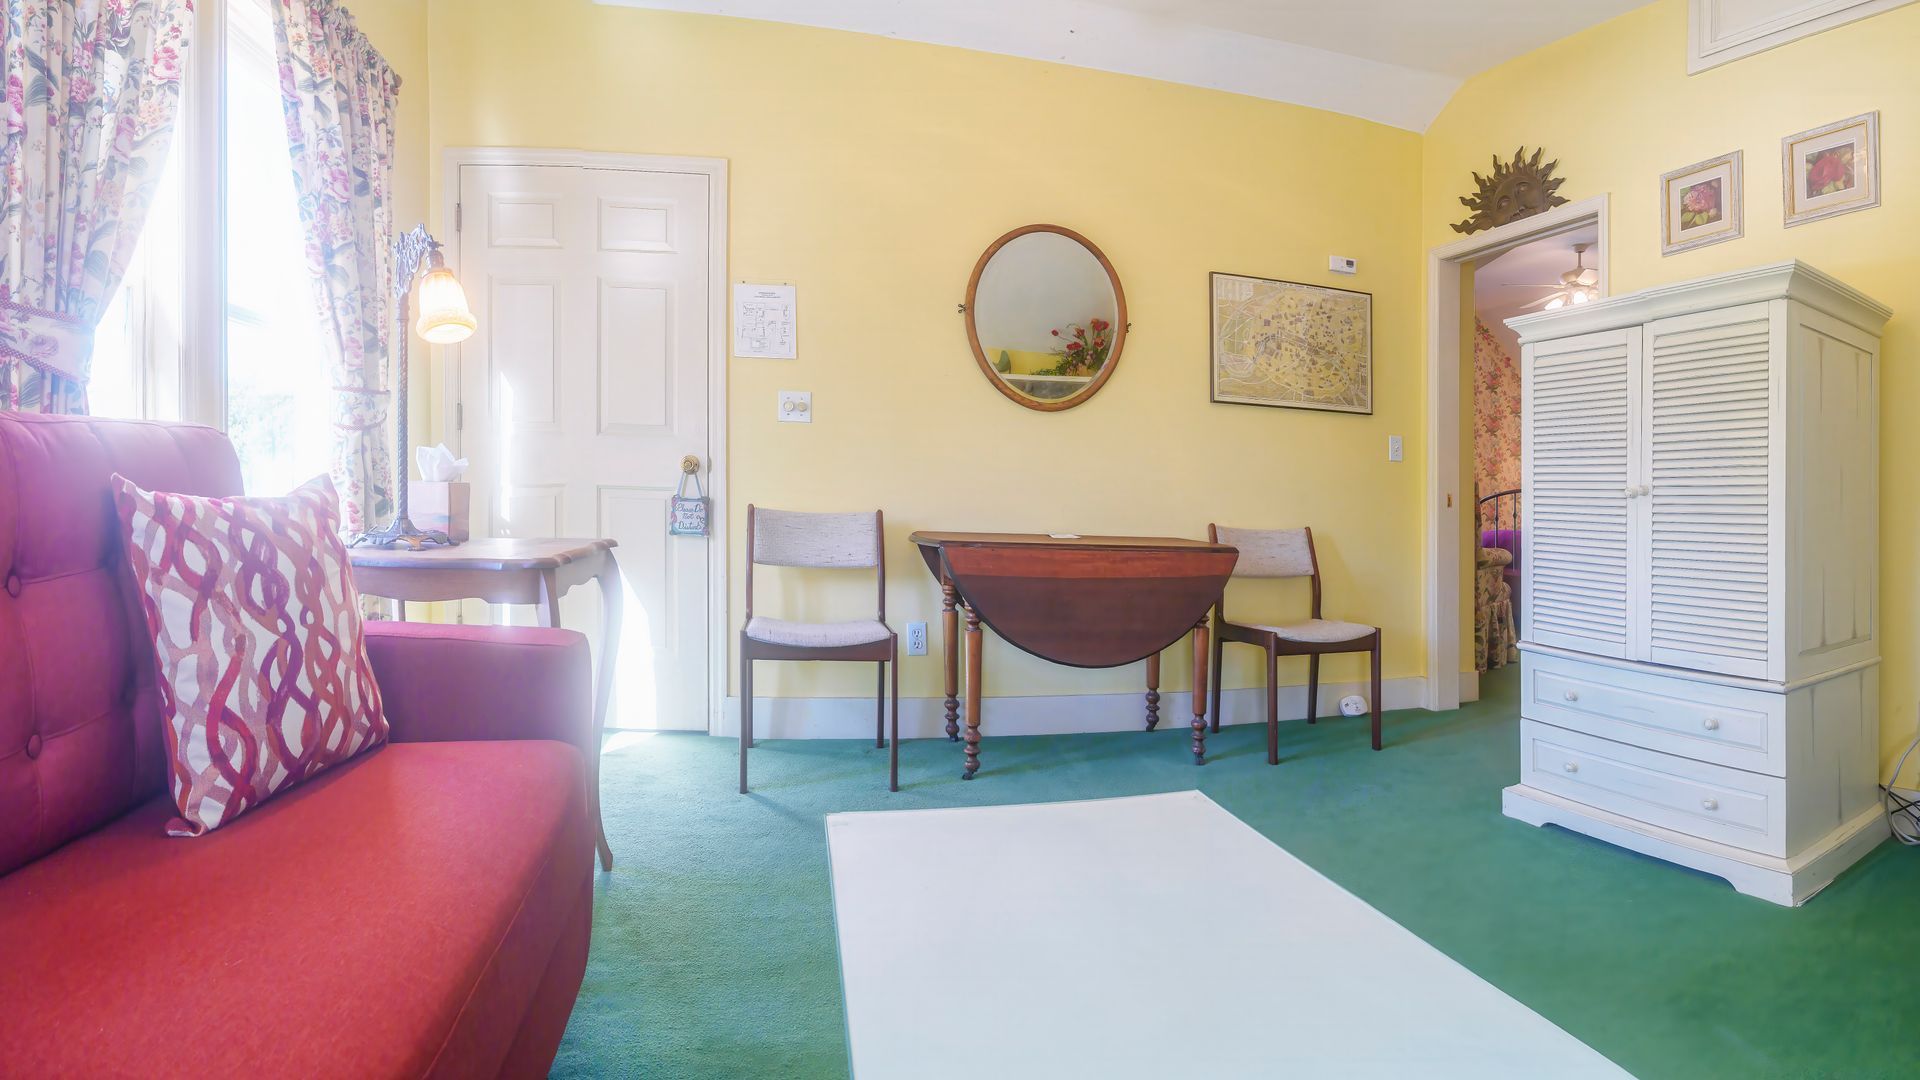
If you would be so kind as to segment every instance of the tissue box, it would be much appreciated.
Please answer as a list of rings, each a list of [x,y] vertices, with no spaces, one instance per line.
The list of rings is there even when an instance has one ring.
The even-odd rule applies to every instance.
[[[425,530],[445,532],[454,542],[464,542],[470,539],[471,484],[463,481],[447,482],[411,481],[409,488],[410,517],[416,526]]]

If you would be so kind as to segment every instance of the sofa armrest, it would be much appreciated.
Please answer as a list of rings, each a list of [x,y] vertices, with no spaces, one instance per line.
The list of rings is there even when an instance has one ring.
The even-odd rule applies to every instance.
[[[590,757],[596,732],[590,655],[586,639],[576,631],[542,628],[477,626],[369,621],[366,625],[366,648],[380,691],[393,742],[486,741],[549,739],[572,743]]]

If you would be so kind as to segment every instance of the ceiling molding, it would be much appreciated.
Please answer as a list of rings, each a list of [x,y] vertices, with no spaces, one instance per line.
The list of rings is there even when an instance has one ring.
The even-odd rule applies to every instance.
[[[1464,80],[1450,76],[1202,25],[1164,16],[1123,10],[1084,0],[969,0],[965,3],[911,4],[893,0],[815,0],[801,5],[785,0],[594,0],[605,5],[735,17],[826,28],[1013,56],[1218,90],[1344,114],[1415,132],[1424,132]]]

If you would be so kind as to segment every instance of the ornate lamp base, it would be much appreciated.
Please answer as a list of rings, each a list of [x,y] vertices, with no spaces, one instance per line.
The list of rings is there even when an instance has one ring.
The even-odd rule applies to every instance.
[[[455,546],[456,542],[452,541],[444,532],[418,529],[407,516],[401,516],[381,529],[364,533],[351,542],[350,546],[395,547],[404,545],[417,552],[427,545]]]

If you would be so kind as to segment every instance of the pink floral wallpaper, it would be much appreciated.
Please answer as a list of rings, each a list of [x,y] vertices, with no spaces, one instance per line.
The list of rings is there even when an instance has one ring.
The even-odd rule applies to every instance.
[[[1476,485],[1482,496],[1520,487],[1521,433],[1520,373],[1517,361],[1480,321],[1476,318],[1474,358],[1474,441],[1476,457]]]

